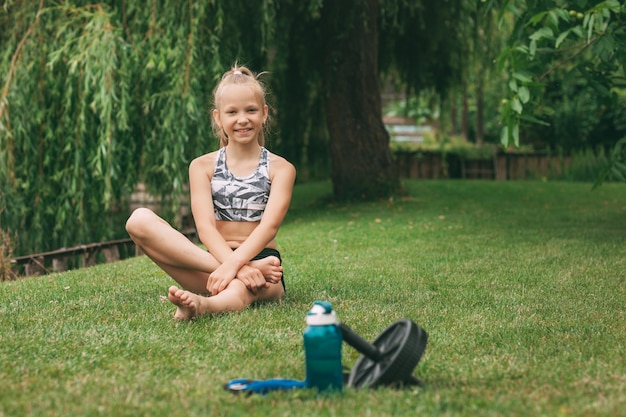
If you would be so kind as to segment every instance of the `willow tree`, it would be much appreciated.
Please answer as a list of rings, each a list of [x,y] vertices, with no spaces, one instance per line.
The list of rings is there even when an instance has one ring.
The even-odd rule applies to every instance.
[[[124,219],[127,215],[127,199],[137,182],[143,181],[154,195],[164,197],[166,214],[174,212],[180,202],[190,159],[217,146],[211,136],[208,109],[212,87],[222,71],[234,61],[244,47],[259,52],[266,36],[258,17],[263,6],[236,6],[233,2],[179,1],[129,2],[125,0],[96,2],[79,1],[41,2],[6,1],[0,13],[0,42],[3,46],[0,58],[2,88],[0,98],[0,227],[15,238],[17,255],[124,236]]]
[[[392,73],[412,90],[434,86],[440,90],[462,65],[453,53],[462,43],[456,24],[464,12],[457,1],[397,0],[308,0],[236,2],[222,0],[181,2],[170,0],[131,2],[127,0],[32,2],[6,0],[0,13],[1,74],[0,111],[0,228],[18,234],[18,254],[123,236],[128,196],[137,182],[144,182],[152,194],[163,197],[171,214],[179,207],[190,159],[218,146],[210,135],[208,107],[213,86],[224,70],[237,60],[257,71],[268,70],[278,117],[278,135],[271,137],[268,145],[294,162],[300,172],[315,172],[329,161],[336,198],[385,198],[397,192],[401,183],[388,146],[389,138],[382,123],[379,77],[382,72]]]

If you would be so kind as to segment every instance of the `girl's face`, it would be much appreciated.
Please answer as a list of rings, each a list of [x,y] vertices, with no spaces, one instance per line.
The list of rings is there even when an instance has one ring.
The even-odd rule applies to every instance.
[[[268,115],[268,106],[263,103],[250,87],[243,85],[228,85],[223,88],[219,100],[218,108],[213,110],[213,116],[217,124],[225,133],[229,139],[229,143],[234,142],[244,144],[252,142],[258,143],[258,136],[262,131],[263,127]]]

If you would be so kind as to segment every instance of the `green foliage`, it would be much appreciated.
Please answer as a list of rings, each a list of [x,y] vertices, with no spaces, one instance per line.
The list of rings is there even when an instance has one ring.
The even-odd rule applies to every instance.
[[[608,159],[608,160],[600,171],[600,174],[596,180],[595,186],[601,185],[603,181],[612,179],[616,181],[626,181],[626,136],[617,142]]]
[[[437,152],[442,154],[442,156],[449,155],[453,155],[463,159],[487,159],[492,158],[496,150],[495,145],[477,145],[473,143],[465,141],[461,138],[457,136],[444,136],[444,137],[422,143],[391,142],[391,147],[394,153],[402,153]]]
[[[624,406],[624,281],[626,237],[623,232],[626,188],[616,183],[590,192],[588,184],[540,182],[407,181],[405,197],[372,203],[340,204],[323,203],[332,192],[330,182],[296,185],[293,203],[279,237],[286,268],[287,296],[279,303],[263,304],[235,313],[183,323],[173,322],[173,306],[161,300],[172,280],[146,257],[43,277],[36,277],[0,284],[0,413],[9,416],[336,416],[543,416],[620,416]],[[425,388],[349,390],[327,398],[304,390],[238,397],[224,390],[222,385],[233,378],[305,378],[302,334],[306,312],[316,299],[330,300],[342,321],[369,342],[397,319],[409,317],[429,332],[429,344],[414,374],[425,382]],[[344,343],[343,363],[352,368],[360,354]]]
[[[324,92],[320,86],[322,82],[321,71],[324,60],[323,35],[320,26],[321,10],[323,2],[319,0],[302,1],[301,0],[281,1],[275,12],[274,30],[275,36],[272,40],[272,50],[276,52],[276,57],[269,62],[272,92],[278,120],[278,133],[271,144],[280,148],[282,155],[292,162],[298,169],[298,181],[306,181],[312,179],[328,178],[330,170],[329,134],[324,115]]]
[[[418,126],[423,123],[427,122],[436,118],[437,114],[433,104],[437,102],[438,96],[431,91],[425,91],[420,94],[407,96],[405,100],[389,102],[383,110],[385,116],[393,116],[413,118]]]
[[[561,173],[553,176],[551,179],[569,181],[578,181],[593,182],[598,179],[598,173],[606,169],[608,165],[608,159],[603,147],[599,147],[595,149],[591,148],[582,149],[573,151],[571,155],[571,163],[564,166]]]
[[[502,125],[501,142],[505,147],[512,144],[519,147],[522,124],[528,131],[529,140],[538,137],[548,137],[551,144],[570,148],[594,145],[612,146],[626,134],[626,96],[623,91],[626,86],[626,5],[616,0],[599,1],[581,0],[573,4],[560,1],[504,1],[519,16],[509,47],[499,57],[500,67],[510,72],[510,98],[504,102],[501,121]],[[623,176],[625,172],[620,167],[624,160],[620,152],[613,152],[618,165],[612,165]]]
[[[399,82],[406,86],[409,95],[428,89],[443,93],[450,86],[459,84],[468,61],[466,52],[469,46],[466,38],[471,28],[467,15],[474,9],[473,1],[454,1],[434,2],[426,0],[380,0],[381,9],[380,40],[379,52],[380,58],[380,68],[385,74],[397,76]]]

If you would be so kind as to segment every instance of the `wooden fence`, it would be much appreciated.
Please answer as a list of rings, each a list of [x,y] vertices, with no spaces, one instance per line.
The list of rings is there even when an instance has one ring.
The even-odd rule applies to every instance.
[[[516,180],[537,179],[553,175],[559,175],[565,167],[571,164],[571,157],[554,156],[543,153],[536,153],[494,152],[490,157],[476,158],[470,158],[452,154],[444,154],[440,152],[419,152],[399,152],[395,154],[400,174],[403,178],[420,179],[478,179],[501,180]]]
[[[62,248],[57,250],[18,257],[11,259],[12,269],[14,273],[14,277],[23,276],[33,276],[44,275],[53,272],[59,272],[66,271],[69,265],[79,268],[92,266],[103,262],[107,263],[117,261],[121,259],[142,254],[140,250],[130,238],[122,239],[76,246],[68,248]],[[195,229],[183,231],[184,235],[193,240],[197,240],[197,235]]]

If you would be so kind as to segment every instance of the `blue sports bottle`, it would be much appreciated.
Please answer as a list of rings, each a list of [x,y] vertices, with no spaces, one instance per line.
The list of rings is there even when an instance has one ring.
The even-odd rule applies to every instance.
[[[337,316],[330,303],[325,301],[316,301],[306,317],[307,327],[303,335],[305,352],[306,384],[307,388],[316,388],[320,391],[342,391],[343,383],[342,352],[342,334],[340,329],[337,325]]]

